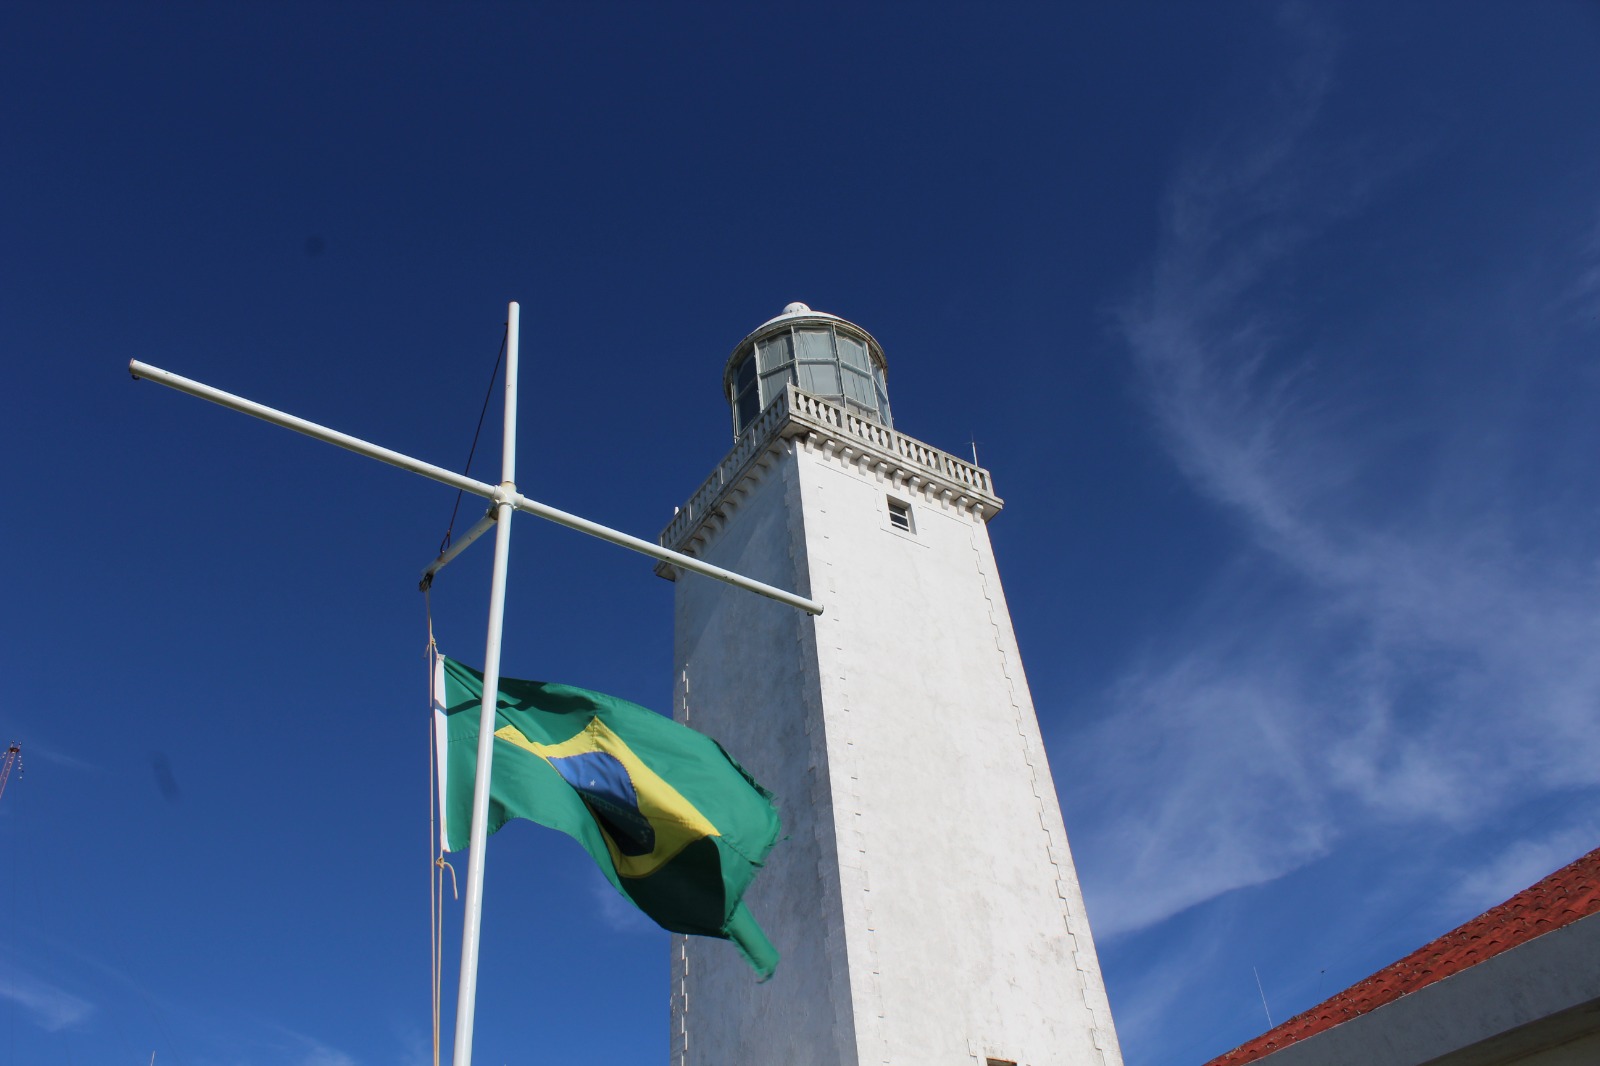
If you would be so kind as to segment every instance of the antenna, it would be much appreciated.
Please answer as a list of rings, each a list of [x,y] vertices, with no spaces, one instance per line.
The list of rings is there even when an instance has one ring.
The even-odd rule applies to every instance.
[[[973,465],[979,466],[977,447],[975,438],[975,434],[969,432],[969,439],[971,450]]]

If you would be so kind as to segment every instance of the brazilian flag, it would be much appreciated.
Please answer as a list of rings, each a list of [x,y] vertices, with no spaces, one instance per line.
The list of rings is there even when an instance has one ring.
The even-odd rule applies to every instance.
[[[610,882],[659,925],[673,932],[718,937],[732,940],[763,980],[773,974],[779,955],[740,899],[777,839],[779,820],[769,794],[713,740],[641,706],[597,692],[559,684],[501,678],[499,686],[487,832],[493,833],[512,818],[524,818],[573,836],[590,853]],[[468,847],[483,685],[482,673],[439,655],[433,684],[443,850],[452,851]]]

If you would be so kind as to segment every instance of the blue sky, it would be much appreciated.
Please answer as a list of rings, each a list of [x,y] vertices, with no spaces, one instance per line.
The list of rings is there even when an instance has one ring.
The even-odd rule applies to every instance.
[[[464,460],[510,298],[525,308],[520,484],[532,496],[645,536],[657,532],[730,444],[719,373],[733,343],[792,299],[852,318],[884,342],[898,428],[956,453],[974,440],[1008,507],[991,525],[1129,1063],[1197,1064],[1267,1027],[1256,972],[1275,1020],[1306,1008],[1600,843],[1600,580],[1600,361],[1600,16],[1591,4],[1272,4],[937,7],[545,5],[10,5],[0,13],[0,352],[7,613],[0,739],[22,742],[26,769],[0,799],[0,1062],[365,1066],[428,1061],[425,611],[414,578],[440,541],[454,497],[447,490],[140,382],[123,370],[134,356],[449,466]],[[628,911],[565,838],[515,824],[490,847],[478,1061],[664,1061],[667,937]],[[671,587],[628,553],[522,518],[513,539],[506,669],[669,705]],[[469,663],[481,660],[488,548],[451,567],[432,598],[441,645]]]

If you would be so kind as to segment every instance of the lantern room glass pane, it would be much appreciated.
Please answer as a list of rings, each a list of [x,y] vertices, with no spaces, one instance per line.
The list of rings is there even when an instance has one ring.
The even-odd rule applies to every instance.
[[[783,333],[759,342],[758,347],[759,368],[764,373],[771,371],[791,361],[793,357],[792,338],[788,333]]]
[[[877,397],[877,404],[880,420],[887,426],[892,426],[892,418],[882,368],[874,367],[873,372],[873,380]]]
[[[752,387],[740,395],[737,402],[738,431],[742,432],[760,413],[761,409],[757,389]]]
[[[763,375],[761,379],[761,392],[763,409],[784,391],[785,386],[793,378],[793,367],[787,367],[775,373]]]
[[[856,371],[849,366],[844,366],[843,372],[844,395],[849,399],[855,401],[876,414],[877,404],[871,379],[864,373]]]
[[[734,390],[736,394],[741,393],[754,382],[756,368],[754,359],[746,357],[736,369],[734,379]]]
[[[835,358],[832,341],[832,334],[830,330],[797,330],[798,354],[801,361],[824,361],[833,362]],[[833,390],[837,393],[837,385]]]
[[[798,365],[799,375],[799,385],[802,390],[826,397],[840,396],[839,367],[831,361],[824,363],[814,363],[802,362]]]
[[[870,372],[870,367],[866,345],[859,341],[841,334],[837,338],[838,349],[843,363],[848,367],[853,367],[860,370],[864,373]]]

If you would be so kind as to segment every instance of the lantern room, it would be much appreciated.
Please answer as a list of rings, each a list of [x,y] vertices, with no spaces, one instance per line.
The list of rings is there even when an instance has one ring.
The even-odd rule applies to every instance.
[[[724,390],[732,408],[735,437],[739,436],[790,383],[810,394],[838,403],[860,416],[893,428],[886,388],[886,361],[880,345],[866,330],[837,316],[813,310],[803,303],[789,303],[781,314],[758,327],[735,347],[724,370]]]

